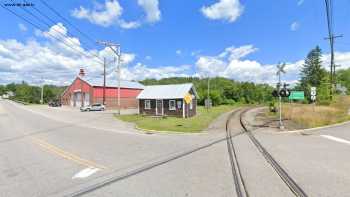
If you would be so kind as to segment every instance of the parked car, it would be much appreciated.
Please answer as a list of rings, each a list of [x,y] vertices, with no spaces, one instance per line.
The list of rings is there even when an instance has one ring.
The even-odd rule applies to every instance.
[[[105,110],[105,106],[104,105],[99,103],[94,103],[96,104],[81,107],[80,109],[82,112],[87,111],[103,111]]]
[[[49,101],[48,104],[50,107],[61,107],[62,105],[60,101],[58,100],[51,100],[53,101]]]

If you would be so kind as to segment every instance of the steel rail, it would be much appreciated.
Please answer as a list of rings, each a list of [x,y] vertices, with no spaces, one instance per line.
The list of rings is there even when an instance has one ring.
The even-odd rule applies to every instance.
[[[284,182],[294,194],[295,196],[302,197],[307,197],[307,195],[303,190],[293,179],[279,164],[272,156],[261,144],[256,138],[252,132],[247,128],[243,121],[243,115],[250,109],[245,109],[240,115],[240,123],[243,129],[244,129],[252,143],[253,143],[263,156],[270,165],[272,166],[275,171]]]
[[[240,197],[245,197],[243,196],[249,197],[248,191],[244,180],[241,171],[234,145],[232,139],[232,132],[230,128],[230,124],[233,117],[233,116],[237,114],[240,110],[239,110],[232,113],[231,113],[226,122],[226,135],[227,147],[230,161],[231,165],[233,178],[237,196]],[[243,188],[244,192],[243,194],[242,190]]]

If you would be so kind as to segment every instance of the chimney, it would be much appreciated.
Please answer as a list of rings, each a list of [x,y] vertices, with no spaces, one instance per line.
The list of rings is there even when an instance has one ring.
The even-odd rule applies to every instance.
[[[84,77],[85,76],[85,72],[84,69],[81,68],[79,72],[79,77]]]

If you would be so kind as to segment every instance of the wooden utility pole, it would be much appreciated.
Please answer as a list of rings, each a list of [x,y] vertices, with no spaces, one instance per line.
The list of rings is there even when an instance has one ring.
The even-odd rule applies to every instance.
[[[330,98],[332,101],[334,92],[336,81],[336,76],[334,58],[334,42],[336,38],[339,38],[343,36],[341,35],[334,35],[333,28],[333,5],[332,0],[325,0],[326,10],[327,21],[328,33],[328,38],[325,38],[329,40],[329,41],[331,53],[330,68]]]
[[[118,108],[118,114],[120,115],[121,106],[120,105],[120,78],[121,73],[120,72],[121,54],[121,48],[120,44],[118,44],[110,42],[102,41],[98,41],[97,43],[101,44],[107,47],[108,47],[114,52],[118,59],[117,60],[117,69],[118,77],[117,75],[118,81],[118,96],[117,94],[118,100],[117,99]]]
[[[103,78],[103,105],[105,105],[106,99],[106,90],[105,92],[106,86],[106,59],[104,56],[104,63]]]
[[[207,110],[209,110],[210,106],[210,78],[208,74],[207,88]]]
[[[42,77],[42,82],[41,91],[41,95],[40,104],[43,104],[44,102],[43,98],[44,94],[44,81]]]

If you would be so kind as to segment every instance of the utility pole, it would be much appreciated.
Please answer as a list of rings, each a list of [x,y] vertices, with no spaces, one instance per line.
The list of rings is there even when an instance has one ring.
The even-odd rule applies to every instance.
[[[210,106],[210,78],[208,74],[207,89],[208,87],[207,92],[207,110],[209,110]]]
[[[334,58],[334,42],[336,38],[344,37],[341,35],[334,35],[333,28],[333,9],[332,0],[325,0],[326,10],[327,21],[328,33],[328,38],[325,38],[329,40],[329,41],[331,53],[330,70],[330,98],[332,101],[334,92],[336,81],[336,76]]]
[[[41,96],[40,103],[43,104],[43,96],[44,92],[43,94],[44,90],[44,81],[42,77],[41,80],[42,78],[41,82],[42,80],[41,92]]]
[[[280,62],[277,66],[278,71],[277,72],[278,77],[279,81],[277,85],[277,89],[279,97],[279,126],[281,130],[285,128],[284,127],[282,120],[282,98],[280,94],[281,86],[282,86],[281,79],[281,74],[286,72],[284,70],[284,69],[286,65],[285,63],[281,64]]]
[[[105,93],[106,85],[106,59],[104,56],[103,60],[104,58],[104,63],[103,78],[103,105],[105,105],[106,99],[106,91]]]
[[[120,102],[120,72],[121,54],[121,48],[120,44],[118,44],[110,42],[103,41],[99,41],[96,43],[98,43],[105,46],[110,48],[114,53],[117,57],[117,67],[118,89],[118,96],[117,94],[118,100],[117,99],[118,108],[118,115],[120,115],[120,107],[121,109]]]

